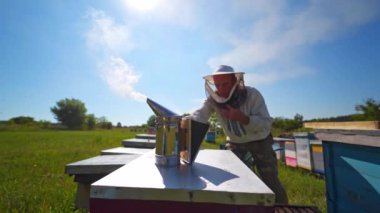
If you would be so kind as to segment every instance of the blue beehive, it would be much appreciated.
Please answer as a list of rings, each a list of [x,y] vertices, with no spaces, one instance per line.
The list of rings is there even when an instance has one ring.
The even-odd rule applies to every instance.
[[[214,131],[208,131],[206,135],[206,139],[205,139],[206,141],[211,143],[215,143],[216,139],[216,132]]]
[[[316,130],[316,137],[322,140],[327,194],[327,200],[328,212],[379,212],[380,208],[380,130],[350,130]]]

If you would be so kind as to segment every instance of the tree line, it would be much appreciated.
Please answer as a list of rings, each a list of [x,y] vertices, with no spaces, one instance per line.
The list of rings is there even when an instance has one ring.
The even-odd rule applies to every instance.
[[[308,120],[306,122],[333,122],[356,121],[380,121],[380,102],[376,102],[374,99],[370,98],[365,100],[363,104],[359,104],[355,106],[355,110],[359,113],[354,114],[325,118],[319,118]],[[303,122],[305,122],[302,115],[296,114],[293,119],[288,119],[279,117],[274,119],[273,127],[273,131],[278,135],[286,135],[291,132],[298,131],[309,131],[303,128]]]
[[[106,129],[112,129],[113,125],[105,116],[97,117],[93,114],[87,114],[87,109],[85,105],[81,100],[72,98],[65,98],[55,103],[57,104],[49,109],[53,114],[58,123],[52,123],[49,121],[40,120],[42,121],[36,121],[33,117],[27,116],[20,116],[9,119],[6,123],[8,125],[17,125],[30,126],[42,128],[67,129],[74,130],[78,130],[85,129],[92,130],[97,128]],[[123,127],[119,121],[115,127]]]
[[[83,129],[91,130],[96,128],[109,129],[113,128],[112,122],[108,121],[106,117],[97,117],[93,114],[87,114],[87,109],[81,100],[72,98],[70,99],[66,98],[56,102],[56,105],[50,108],[50,110],[59,124],[54,127],[59,128],[64,128],[76,130]],[[368,99],[362,104],[355,105],[355,110],[359,113],[355,114],[326,118],[319,118],[308,120],[306,121],[359,121],[380,120],[380,103],[371,98]],[[303,123],[303,116],[297,113],[292,119],[279,117],[274,118],[273,129],[276,135],[291,132],[302,129]],[[53,125],[51,122],[42,120],[40,121],[35,121],[33,117],[25,116],[20,116],[9,119],[6,123],[8,124],[25,125],[36,125],[43,128],[47,128]],[[136,128],[141,128],[154,127],[156,115],[151,115],[148,119],[146,123],[139,126],[133,126]],[[220,125],[214,114],[210,119],[210,123],[212,127],[220,131]],[[115,127],[122,127],[122,125],[119,121]],[[187,113],[183,115],[189,115]]]
[[[364,104],[359,104],[355,106],[355,110],[359,113],[349,115],[345,115],[327,118],[319,118],[308,120],[308,121],[312,122],[333,121],[380,121],[380,102],[378,102],[371,98],[364,100]]]

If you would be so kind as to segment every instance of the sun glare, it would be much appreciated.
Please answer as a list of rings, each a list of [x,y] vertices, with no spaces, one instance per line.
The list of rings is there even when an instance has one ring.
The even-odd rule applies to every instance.
[[[128,6],[133,9],[140,12],[146,12],[154,10],[157,6],[158,4],[158,0],[128,0],[127,3]]]

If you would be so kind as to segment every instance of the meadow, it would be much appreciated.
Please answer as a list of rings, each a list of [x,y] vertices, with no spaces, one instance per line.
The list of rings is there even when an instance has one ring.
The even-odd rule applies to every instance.
[[[115,129],[109,130],[78,131],[56,130],[25,130],[21,129],[17,130],[0,130],[0,212],[73,212],[76,188],[76,184],[71,177],[64,173],[64,169],[66,164],[92,157],[99,155],[101,150],[121,146],[121,140],[135,137],[136,132],[131,132],[127,129]],[[310,205],[317,206],[322,212],[326,212],[325,183],[324,179],[316,176],[300,169],[296,169],[287,167],[281,162],[279,162],[279,175],[288,193],[290,204],[297,205]],[[223,139],[219,136],[215,144],[204,142],[202,148],[218,149],[220,143],[223,143]]]

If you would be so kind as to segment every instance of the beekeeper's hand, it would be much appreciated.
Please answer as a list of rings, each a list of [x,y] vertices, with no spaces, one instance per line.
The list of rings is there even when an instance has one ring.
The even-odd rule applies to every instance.
[[[231,107],[230,105],[226,105],[226,107],[220,110],[222,115],[225,119],[237,121],[244,125],[246,125],[249,123],[250,119],[249,117],[242,112],[241,113],[240,109]]]

